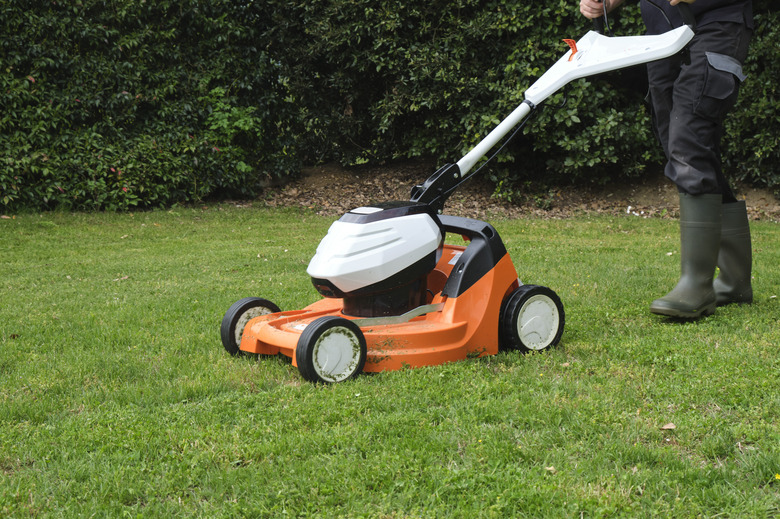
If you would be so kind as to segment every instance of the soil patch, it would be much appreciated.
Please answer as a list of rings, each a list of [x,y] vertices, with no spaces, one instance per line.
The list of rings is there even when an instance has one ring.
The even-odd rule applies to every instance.
[[[493,185],[483,179],[475,178],[463,185],[450,198],[444,207],[447,214],[481,219],[530,217],[561,218],[590,213],[627,214],[639,217],[677,217],[678,197],[675,186],[659,172],[644,179],[607,186],[567,186],[541,193],[524,193],[511,201],[494,196]],[[422,182],[436,170],[435,165],[422,161],[406,161],[383,166],[369,166],[346,168],[332,164],[304,169],[299,179],[268,192],[264,200],[271,206],[295,206],[309,208],[322,215],[337,216],[357,207],[390,200],[408,200],[413,186]],[[751,220],[780,221],[780,202],[771,191],[742,186],[737,187],[738,196],[745,199]]]

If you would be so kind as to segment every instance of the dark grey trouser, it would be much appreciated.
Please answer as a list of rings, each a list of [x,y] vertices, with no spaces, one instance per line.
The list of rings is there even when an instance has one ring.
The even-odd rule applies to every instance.
[[[722,194],[725,202],[733,201],[734,197],[722,172],[720,145],[725,117],[736,103],[740,82],[746,79],[741,69],[747,54],[752,31],[741,23],[709,23],[698,29],[686,52],[647,65],[655,131],[667,158],[665,175],[675,183],[680,191],[691,195]]]

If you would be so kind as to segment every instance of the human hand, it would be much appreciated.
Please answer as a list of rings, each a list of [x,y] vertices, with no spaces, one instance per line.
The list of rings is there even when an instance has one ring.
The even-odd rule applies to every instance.
[[[670,1],[670,5],[674,6],[682,2],[685,3],[691,4],[695,2],[697,0],[668,0]]]
[[[589,19],[594,19],[599,17],[603,15],[603,5],[601,1],[593,0],[580,0],[580,11],[582,15]]]
[[[580,11],[582,15],[589,19],[593,19],[601,17],[604,13],[604,4],[599,0],[580,0]],[[623,3],[624,0],[606,0],[607,13],[611,11],[616,7]]]

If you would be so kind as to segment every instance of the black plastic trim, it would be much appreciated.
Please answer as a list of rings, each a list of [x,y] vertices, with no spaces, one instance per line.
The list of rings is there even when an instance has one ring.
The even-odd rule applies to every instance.
[[[381,211],[366,213],[353,212],[357,210],[355,209],[346,213],[338,220],[349,223],[359,223],[363,224],[395,218],[418,214],[428,214],[439,227],[441,226],[438,216],[434,210],[428,204],[405,201],[392,201],[364,206],[367,208],[377,208]]]
[[[449,194],[462,180],[462,176],[458,164],[449,163],[441,167],[422,184],[414,187],[411,193],[411,201],[416,202],[425,203],[434,209],[437,213],[441,212]]]
[[[456,233],[468,237],[471,241],[456,263],[442,291],[442,295],[448,297],[458,297],[496,266],[507,253],[505,246],[496,229],[491,225],[483,221],[460,217],[441,215],[440,219],[446,232]]]

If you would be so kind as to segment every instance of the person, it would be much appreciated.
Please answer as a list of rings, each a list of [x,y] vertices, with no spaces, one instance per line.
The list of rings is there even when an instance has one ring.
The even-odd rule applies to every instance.
[[[742,67],[747,55],[753,27],[752,0],[640,0],[642,17],[649,34],[659,34],[684,24],[677,3],[686,2],[695,19],[695,34],[685,51],[677,55],[647,64],[650,97],[654,130],[666,156],[665,175],[677,185],[680,204],[680,280],[670,292],[650,303],[650,312],[671,317],[693,319],[712,314],[718,306],[733,303],[751,303],[753,299],[751,280],[752,250],[748,216],[744,200],[737,200],[722,172],[720,145],[726,116],[735,105],[740,84],[745,78]],[[580,0],[580,12],[587,18],[594,19],[622,4],[623,0],[607,0],[607,5],[595,0]],[[720,271],[714,281],[716,266]]]

